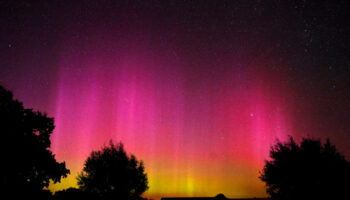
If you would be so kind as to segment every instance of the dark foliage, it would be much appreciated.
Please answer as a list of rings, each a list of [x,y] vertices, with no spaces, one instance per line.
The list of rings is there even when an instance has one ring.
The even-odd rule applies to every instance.
[[[135,155],[128,156],[125,151],[122,144],[115,145],[111,141],[109,146],[105,146],[102,150],[92,152],[89,158],[85,161],[85,165],[83,171],[78,178],[78,184],[83,191],[97,194],[102,199],[113,199],[111,198],[120,199],[140,199],[140,195],[148,189],[148,180],[144,170],[143,162],[136,160]]]
[[[289,142],[285,143],[278,142],[275,146],[272,147],[270,154],[271,159],[267,160],[260,179],[266,183],[267,189],[267,193],[274,199],[281,200],[304,199],[340,199],[343,197],[348,196],[348,190],[350,187],[350,163],[337,151],[335,146],[333,146],[328,139],[323,145],[319,140],[307,139],[303,139],[300,145],[296,144],[291,136]]]
[[[92,200],[98,199],[96,195],[95,194],[86,192],[76,188],[67,188],[69,189],[58,191],[57,191],[53,197],[53,200],[77,200],[81,199],[85,200],[89,199]]]
[[[53,118],[50,118],[39,112],[35,112],[31,109],[24,109],[22,103],[13,99],[12,93],[0,86],[0,130],[2,138],[1,142],[2,162],[1,185],[4,195],[10,194],[13,199],[17,196],[21,196],[43,198],[47,198],[52,194],[43,188],[48,186],[50,181],[56,182],[60,181],[61,177],[65,177],[69,172],[66,168],[65,163],[58,163],[50,150],[50,136],[54,128]]]

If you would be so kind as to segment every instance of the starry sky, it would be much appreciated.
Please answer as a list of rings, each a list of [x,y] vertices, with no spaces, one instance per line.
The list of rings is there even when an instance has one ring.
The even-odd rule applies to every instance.
[[[323,139],[329,138],[346,157],[350,160],[350,118],[349,3],[345,0],[277,1],[205,1],[63,1],[16,1],[0,0],[0,84],[11,91],[26,107],[45,112],[55,119],[56,127],[51,138],[51,148],[58,161],[65,161],[72,174],[58,185],[51,184],[49,188],[54,191],[76,186],[76,175],[81,171],[84,161],[92,150],[98,150],[111,139],[123,142],[127,151],[144,161],[150,187],[145,196],[157,199],[162,196],[213,196],[222,192],[228,197],[266,197],[264,184],[258,179],[259,173],[268,157],[270,145],[291,135],[298,141],[304,137]]]

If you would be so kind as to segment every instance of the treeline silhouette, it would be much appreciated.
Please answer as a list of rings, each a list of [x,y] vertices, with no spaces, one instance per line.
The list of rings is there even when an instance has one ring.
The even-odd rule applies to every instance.
[[[45,114],[24,108],[22,103],[14,99],[11,92],[0,86],[0,128],[2,139],[1,147],[2,157],[2,163],[3,170],[0,176],[2,195],[14,199],[104,199],[128,199],[132,200],[141,199],[141,194],[148,189],[148,181],[142,161],[138,161],[134,155],[127,155],[122,144],[115,144],[111,141],[109,146],[105,146],[99,151],[94,151],[87,159],[83,170],[78,179],[79,189],[72,188],[56,192],[54,196],[50,191],[46,189],[51,181],[55,183],[60,182],[61,178],[66,177],[70,172],[66,167],[65,162],[60,163],[56,161],[55,156],[49,149],[51,144],[50,137],[54,128],[54,119],[49,117]]]
[[[51,199],[55,200],[80,199],[90,199],[103,200],[112,199],[133,200],[144,199],[140,196],[148,189],[148,181],[142,161],[138,161],[134,155],[128,155],[125,151],[122,143],[114,144],[112,141],[97,151],[93,151],[85,162],[83,170],[77,178],[79,188],[71,188],[55,192],[54,196],[47,188],[51,180],[55,183],[59,182],[70,173],[64,162],[60,163],[56,161],[55,156],[50,150],[50,136],[54,128],[53,118],[48,117],[43,113],[24,108],[21,102],[14,99],[11,92],[0,86],[0,128],[2,139],[1,150],[3,171],[0,176],[2,195],[15,199]],[[350,164],[328,139],[324,144],[319,140],[304,138],[298,145],[291,136],[289,141],[285,143],[279,142],[271,148],[270,157],[266,162],[259,178],[266,184],[266,190],[272,199],[278,200],[307,199],[340,199],[347,195],[350,184]]]

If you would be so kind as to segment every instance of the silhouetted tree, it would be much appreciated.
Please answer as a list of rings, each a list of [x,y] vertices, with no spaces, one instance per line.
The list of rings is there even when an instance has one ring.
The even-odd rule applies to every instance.
[[[78,184],[82,190],[98,194],[103,199],[110,199],[114,198],[119,199],[139,199],[141,194],[148,189],[148,181],[147,176],[144,171],[143,161],[137,161],[134,155],[128,156],[123,147],[122,142],[116,145],[111,141],[109,145],[104,147],[99,151],[93,151],[85,162],[83,172],[78,177]]]
[[[0,86],[0,116],[1,150],[2,154],[1,159],[2,172],[0,176],[2,195],[10,195],[16,200],[15,196],[21,196],[43,198],[50,196],[49,191],[44,191],[43,188],[49,185],[49,181],[58,182],[61,178],[66,176],[70,172],[66,168],[65,163],[58,163],[50,150],[50,136],[54,128],[53,118],[50,118],[39,112],[35,112],[31,109],[24,109],[22,103],[13,99],[12,93]]]
[[[97,196],[94,196],[95,194],[83,191],[79,189],[75,188],[69,188],[64,190],[58,191],[57,191],[53,197],[53,200],[86,200],[86,199],[90,200],[94,200],[98,198]]]
[[[267,193],[274,199],[282,200],[301,199],[339,199],[342,197],[348,196],[348,190],[350,187],[350,163],[337,151],[335,146],[333,146],[328,139],[323,145],[319,140],[307,139],[303,139],[300,145],[296,144],[291,136],[289,142],[285,143],[277,142],[277,144],[271,148],[270,155],[271,159],[267,160],[260,179],[266,183],[267,189]]]

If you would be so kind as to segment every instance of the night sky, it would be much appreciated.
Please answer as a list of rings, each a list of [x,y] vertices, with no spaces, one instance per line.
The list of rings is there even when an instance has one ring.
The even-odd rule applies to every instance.
[[[127,151],[144,161],[150,188],[145,196],[155,198],[162,196],[213,196],[222,192],[228,197],[266,197],[264,184],[257,178],[268,156],[270,147],[277,139],[284,140],[290,135],[298,141],[305,136],[324,140],[328,137],[346,157],[350,160],[350,29],[350,7],[347,0],[313,1],[269,1],[106,1],[57,1],[0,1],[0,84],[14,93],[15,98],[23,102],[25,107],[45,112],[55,119],[56,127],[51,138],[51,148],[58,161],[65,161],[72,174],[60,183],[49,187],[53,191],[77,186],[76,175],[81,171],[84,161],[92,150],[97,150],[111,139],[123,142]]]

